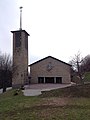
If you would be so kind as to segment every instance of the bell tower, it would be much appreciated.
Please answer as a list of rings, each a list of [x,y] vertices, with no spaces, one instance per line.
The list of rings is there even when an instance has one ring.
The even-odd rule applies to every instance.
[[[11,31],[13,34],[13,67],[12,82],[12,87],[15,88],[21,87],[21,86],[26,84],[28,81],[28,38],[29,34],[24,30],[22,30],[22,7],[20,7],[20,30],[12,31]]]

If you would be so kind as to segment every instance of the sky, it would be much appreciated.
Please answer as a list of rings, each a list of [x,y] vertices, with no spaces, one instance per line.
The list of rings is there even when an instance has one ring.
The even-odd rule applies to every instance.
[[[20,26],[20,11],[19,7],[23,5],[22,14],[22,29],[27,31],[30,35],[28,39],[29,42],[28,47],[29,45],[29,64],[48,56],[52,56],[63,61],[68,63],[79,50],[83,58],[84,57],[89,54],[90,54],[90,7],[90,0],[0,0],[0,50],[1,52],[10,54],[12,57],[12,41],[13,43],[12,33],[9,31],[19,30]]]

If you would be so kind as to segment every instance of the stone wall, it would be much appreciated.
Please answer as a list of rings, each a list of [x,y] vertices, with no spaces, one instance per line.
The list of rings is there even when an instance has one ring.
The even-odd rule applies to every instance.
[[[32,64],[30,67],[31,81],[31,83],[38,83],[38,77],[62,77],[62,83],[70,83],[71,82],[71,78],[70,71],[71,66],[68,65],[64,63],[54,59],[52,57],[48,57],[48,58],[36,63],[37,64]],[[52,68],[49,68],[50,67]]]
[[[28,47],[26,50],[25,46],[25,42],[26,38],[25,39],[26,33],[25,31],[16,31],[14,32],[13,33],[13,70],[12,85],[14,87],[18,87],[23,85],[27,82],[28,76]],[[15,44],[15,40],[16,40],[15,36],[16,32],[21,32],[21,38],[20,36],[21,46],[20,47],[16,47]],[[28,43],[28,40],[27,41]]]

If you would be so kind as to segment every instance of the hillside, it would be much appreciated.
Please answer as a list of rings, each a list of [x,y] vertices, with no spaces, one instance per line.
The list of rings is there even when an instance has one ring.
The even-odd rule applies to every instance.
[[[86,72],[85,75],[84,81],[86,82],[90,82],[90,72]]]
[[[89,85],[79,86],[73,86],[61,89],[54,90],[47,92],[42,92],[44,93],[40,96],[30,97],[23,96],[22,92],[20,90],[18,95],[14,96],[14,94],[16,90],[12,90],[5,92],[7,93],[0,94],[0,120],[89,120],[90,118],[90,83]]]
[[[40,96],[42,97],[49,97],[47,96],[52,97],[85,97],[90,98],[90,84],[87,84],[83,85],[73,86],[69,87],[60,89],[48,91],[49,92],[42,92],[44,93]]]

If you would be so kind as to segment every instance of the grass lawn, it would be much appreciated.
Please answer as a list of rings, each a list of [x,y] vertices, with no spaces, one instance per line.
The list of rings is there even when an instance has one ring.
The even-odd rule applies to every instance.
[[[90,85],[85,85],[83,86],[75,86],[61,89],[49,91],[50,92],[43,92],[43,94],[37,97],[27,97],[23,96],[22,92],[18,93],[20,94],[16,96],[12,95],[14,94],[14,90],[11,90],[3,94],[0,94],[0,120],[90,120]]]
[[[90,72],[86,72],[85,75],[85,76],[84,80],[85,78],[85,82],[90,82]]]

